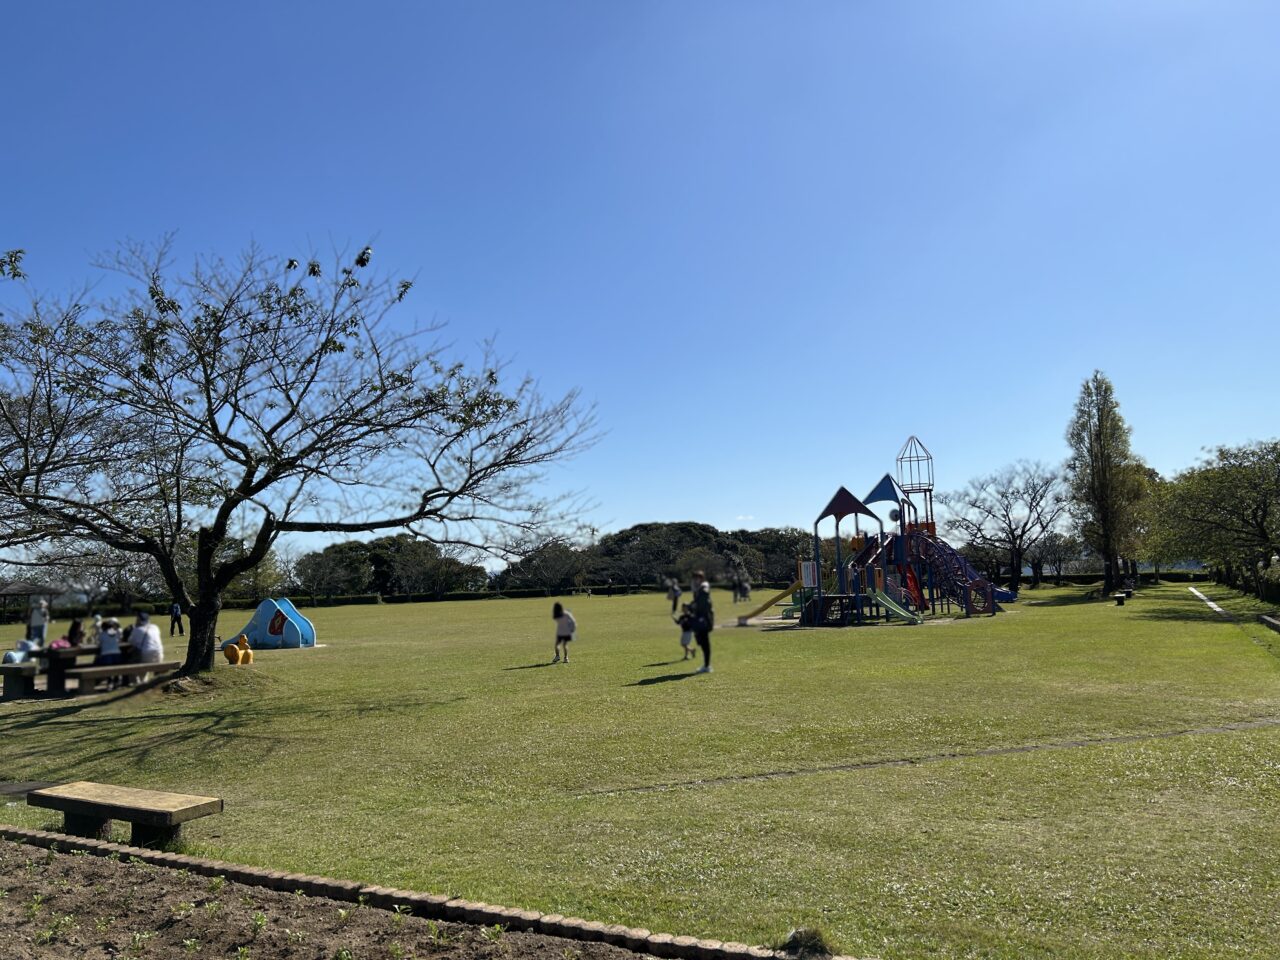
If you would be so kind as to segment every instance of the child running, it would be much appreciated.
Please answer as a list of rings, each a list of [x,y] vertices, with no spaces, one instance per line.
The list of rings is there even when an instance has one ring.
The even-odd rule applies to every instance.
[[[697,655],[693,650],[694,638],[694,618],[689,604],[683,604],[681,617],[672,617],[673,621],[677,623],[681,629],[680,643],[683,649],[684,655],[682,659],[686,660]]]
[[[553,607],[553,618],[556,624],[555,656],[552,663],[569,662],[568,651],[568,644],[573,640],[576,629],[576,621],[570,612],[564,609],[561,603],[556,602]],[[563,658],[560,652],[563,644]]]

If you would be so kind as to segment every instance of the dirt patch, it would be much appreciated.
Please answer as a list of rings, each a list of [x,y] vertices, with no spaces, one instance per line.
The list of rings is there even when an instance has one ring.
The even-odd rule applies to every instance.
[[[399,960],[434,958],[457,960],[636,960],[637,954],[619,947],[461,923],[436,921],[318,897],[272,891],[152,865],[73,853],[56,852],[0,839],[0,959],[5,960],[121,960],[125,958],[271,960]]]

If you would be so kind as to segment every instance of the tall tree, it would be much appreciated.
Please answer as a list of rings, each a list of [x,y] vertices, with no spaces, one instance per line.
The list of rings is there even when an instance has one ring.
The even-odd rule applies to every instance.
[[[1119,584],[1119,557],[1123,538],[1132,527],[1134,509],[1142,493],[1142,474],[1130,447],[1130,429],[1121,415],[1111,382],[1101,371],[1096,371],[1083,384],[1066,436],[1071,450],[1067,466],[1072,501],[1071,508],[1084,540],[1102,558],[1104,571],[1104,592],[1109,593]]]
[[[1010,569],[1009,587],[1016,591],[1019,587],[1026,554],[1056,525],[1067,507],[1060,474],[1042,464],[1019,461],[992,474],[972,480],[964,490],[939,496],[939,502],[952,513],[947,522],[949,529],[975,547],[997,551],[1005,556]]]
[[[176,276],[164,244],[155,249],[129,245],[108,263],[134,283],[121,300],[95,303],[79,298],[60,304],[34,297],[22,316],[0,320],[0,544],[93,542],[155,559],[167,588],[191,613],[185,673],[212,669],[217,617],[228,585],[263,559],[279,536],[290,533],[363,533],[406,528],[430,540],[472,542],[501,552],[556,521],[556,509],[536,492],[542,467],[575,451],[590,439],[591,416],[574,393],[546,402],[529,379],[510,382],[489,356],[475,369],[448,360],[437,340],[438,330],[387,321],[413,284],[369,277],[370,248],[326,270],[319,261],[275,260],[252,249],[233,262],[209,258]],[[189,588],[179,570],[179,554],[188,539],[195,540],[195,587]],[[232,530],[249,532],[243,553],[225,558],[218,551]]]

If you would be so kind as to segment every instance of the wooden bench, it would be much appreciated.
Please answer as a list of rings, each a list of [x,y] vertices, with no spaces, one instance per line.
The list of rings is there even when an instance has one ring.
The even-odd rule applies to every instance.
[[[144,790],[85,781],[80,781],[32,791],[27,794],[27,803],[33,806],[59,810],[64,813],[64,833],[109,840],[112,819],[120,819],[132,824],[131,845],[153,847],[162,846],[179,839],[181,823],[223,811],[223,799]]]
[[[176,671],[182,664],[177,661],[156,663],[128,663],[67,669],[64,674],[67,679],[77,679],[79,683],[76,693],[92,693],[97,680],[133,676],[141,676],[148,673],[167,674]]]
[[[36,652],[35,656],[47,662],[47,691],[50,696],[60,696],[66,693],[66,681],[67,671],[76,667],[79,658],[94,657],[100,652],[100,647],[92,644],[84,644],[79,646],[58,648],[46,647]],[[132,645],[123,641],[120,645],[120,653],[127,655],[132,651]]]
[[[38,663],[34,661],[26,661],[21,663],[11,664],[0,664],[0,674],[3,678],[3,691],[0,697],[5,700],[27,698],[35,696],[35,678],[39,669]]]

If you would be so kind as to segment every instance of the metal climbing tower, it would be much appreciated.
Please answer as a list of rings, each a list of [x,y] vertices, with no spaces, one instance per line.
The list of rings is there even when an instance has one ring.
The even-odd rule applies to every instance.
[[[923,511],[922,522],[929,525],[931,532],[936,529],[935,525],[933,505],[934,476],[932,455],[918,438],[912,434],[908,439],[900,451],[896,459],[898,484],[907,494],[918,493],[923,494]]]

